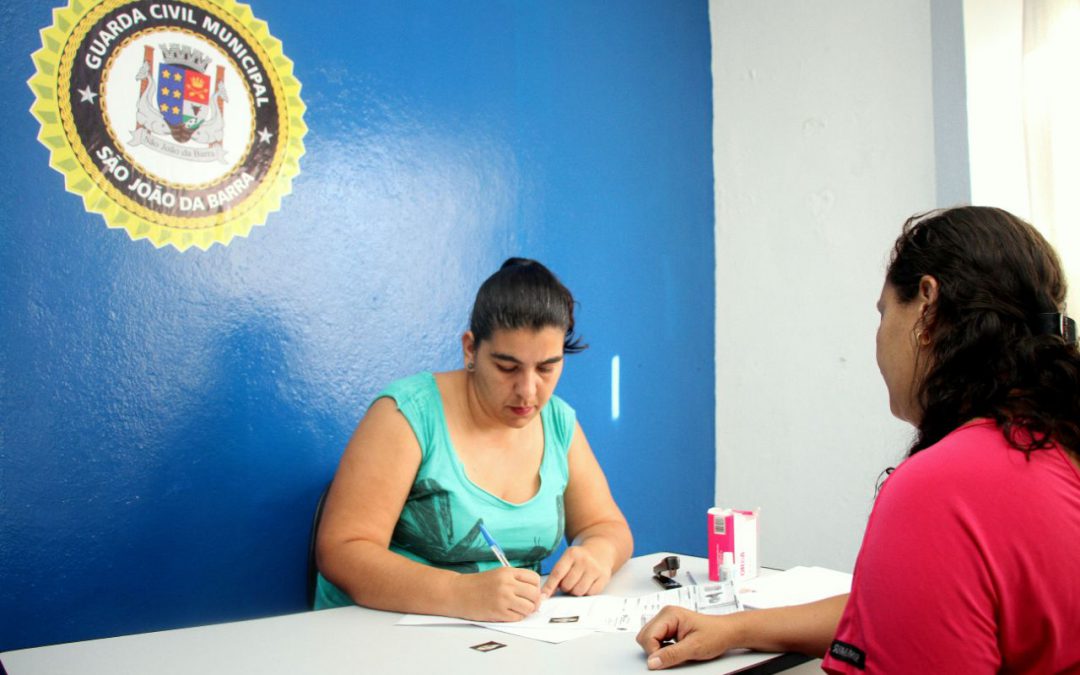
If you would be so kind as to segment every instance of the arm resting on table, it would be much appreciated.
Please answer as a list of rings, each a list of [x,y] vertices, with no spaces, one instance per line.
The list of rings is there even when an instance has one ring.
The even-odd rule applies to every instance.
[[[798,652],[822,658],[831,644],[848,598],[846,594],[806,604],[765,610],[750,610],[722,616],[709,616],[674,607],[666,607],[638,633],[637,640],[649,657],[649,669],[667,668],[688,661],[699,661],[717,658],[732,649],[742,648],[766,652]]]

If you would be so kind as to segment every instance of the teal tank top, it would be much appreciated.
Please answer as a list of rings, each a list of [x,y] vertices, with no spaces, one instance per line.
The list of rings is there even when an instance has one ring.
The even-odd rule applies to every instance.
[[[482,522],[500,545],[512,565],[539,571],[540,563],[558,547],[564,537],[564,513],[563,496],[569,479],[568,453],[577,420],[573,408],[554,395],[540,412],[545,446],[540,467],[540,489],[530,500],[520,504],[508,502],[475,485],[467,476],[450,439],[440,395],[432,372],[425,372],[392,383],[375,398],[392,398],[416,435],[422,454],[419,469],[391,538],[390,550],[424,564],[465,573],[489,570],[500,564],[479,531]],[[315,609],[351,605],[351,598],[319,574],[315,600]]]

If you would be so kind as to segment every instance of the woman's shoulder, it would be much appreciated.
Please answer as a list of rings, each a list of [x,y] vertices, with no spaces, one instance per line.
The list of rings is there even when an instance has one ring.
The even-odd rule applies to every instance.
[[[955,430],[933,445],[902,461],[883,484],[876,496],[864,540],[864,548],[871,542],[876,546],[908,532],[923,535],[929,531],[940,537],[962,539],[972,520],[982,521],[999,512],[999,506],[987,501],[989,496],[1000,492],[1005,477],[995,456],[1006,451],[1002,447],[1003,439],[997,427],[969,426]]]
[[[576,411],[565,400],[558,396],[553,394],[542,411],[542,416],[546,417],[559,426],[567,426],[572,431],[576,421]]]
[[[555,413],[565,415],[567,414],[572,415],[576,414],[574,408],[558,395],[552,394],[546,407]]]
[[[407,404],[415,402],[424,402],[438,393],[435,376],[432,372],[424,371],[413,375],[393,381],[389,384],[376,396],[376,400],[383,398],[389,398],[394,400],[399,408]]]
[[[987,490],[997,490],[1004,481],[1021,479],[1023,474],[1032,474],[1037,465],[1054,458],[1036,453],[1029,457],[1009,444],[1000,426],[991,420],[974,420],[952,431],[936,443],[902,462],[886,483],[891,493],[918,493],[922,498],[931,499],[935,494],[943,496],[981,495]],[[883,486],[882,495],[887,491]]]
[[[1001,428],[994,420],[980,418],[967,422],[947,434],[923,453],[937,462],[947,462],[972,456],[984,456],[992,449],[1005,449],[1009,447]]]
[[[547,428],[550,429],[559,446],[568,448],[572,440],[577,423],[575,410],[560,397],[553,394],[541,412],[541,416]]]

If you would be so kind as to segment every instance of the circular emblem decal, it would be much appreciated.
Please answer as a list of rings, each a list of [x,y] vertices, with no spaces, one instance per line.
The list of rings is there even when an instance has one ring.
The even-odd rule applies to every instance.
[[[171,245],[182,251],[192,246],[204,249],[246,234],[279,207],[299,169],[305,131],[300,86],[278,40],[270,36],[266,23],[254,17],[249,6],[229,0],[105,0],[94,4],[71,0],[69,6],[53,10],[53,25],[41,31],[42,48],[32,55],[37,71],[28,83],[37,98],[31,110],[42,126],[39,139],[51,152],[50,165],[64,175],[67,190],[82,196],[86,210],[102,214],[109,227],[124,228],[132,239],[148,239],[157,247]]]

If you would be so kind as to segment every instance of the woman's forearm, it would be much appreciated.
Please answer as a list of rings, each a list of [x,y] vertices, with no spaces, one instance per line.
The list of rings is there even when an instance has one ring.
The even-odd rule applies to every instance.
[[[626,523],[620,520],[597,523],[578,533],[570,545],[582,546],[588,549],[599,560],[603,560],[609,564],[612,573],[618,570],[632,555],[633,547],[632,536]]]
[[[751,610],[728,616],[739,617],[735,642],[737,646],[763,652],[797,652],[820,658],[824,656],[833,640],[848,598],[847,594],[801,605],[771,609]]]
[[[340,547],[337,558],[331,556],[325,569],[327,578],[336,583],[358,604],[373,608],[408,613],[444,615],[482,621],[517,621],[534,612],[541,599],[541,577],[533,570],[504,566],[497,566],[483,572],[459,573],[417,563],[371,542],[354,541]]]
[[[453,608],[452,585],[457,573],[417,563],[372,542],[354,541],[337,545],[328,555],[321,555],[319,563],[323,575],[362,606],[410,613],[445,614]]]

